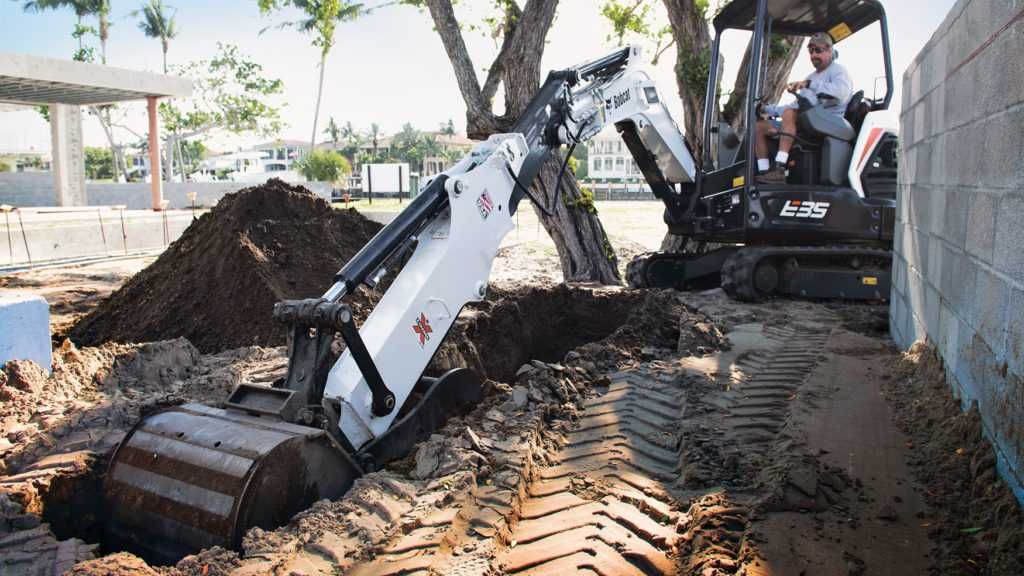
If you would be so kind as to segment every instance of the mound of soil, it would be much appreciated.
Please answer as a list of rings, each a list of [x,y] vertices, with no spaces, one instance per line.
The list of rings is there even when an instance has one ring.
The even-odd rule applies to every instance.
[[[225,196],[216,207],[193,223],[153,264],[141,271],[73,328],[69,337],[80,345],[96,345],[106,342],[145,342],[185,337],[205,354],[249,345],[272,346],[285,344],[286,328],[272,320],[272,306],[281,299],[318,297],[331,285],[333,274],[382,227],[353,210],[338,211],[304,188],[273,179],[262,185]],[[350,301],[358,314],[366,309],[367,296],[357,295]]]
[[[919,341],[891,367],[892,376],[883,387],[894,409],[896,422],[913,440],[911,463],[919,480],[927,487],[923,497],[936,517],[928,523],[929,535],[936,546],[931,552],[933,573],[1013,575],[1024,574],[1024,514],[1010,489],[998,475],[994,448],[983,432],[981,417],[975,404],[964,412],[946,380],[942,360],[934,348]]]

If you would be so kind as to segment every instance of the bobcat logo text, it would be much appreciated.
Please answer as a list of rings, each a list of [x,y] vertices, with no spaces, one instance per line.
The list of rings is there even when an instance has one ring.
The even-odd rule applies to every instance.
[[[782,217],[789,217],[811,219],[824,219],[827,215],[831,204],[827,202],[819,202],[793,200],[786,201],[779,215]]]

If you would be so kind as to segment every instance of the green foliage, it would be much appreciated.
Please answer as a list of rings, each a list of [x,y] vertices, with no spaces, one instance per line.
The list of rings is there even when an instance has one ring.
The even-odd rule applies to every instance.
[[[602,15],[611,22],[615,36],[620,46],[623,42],[624,36],[629,32],[644,36],[650,35],[650,27],[648,21],[651,6],[643,0],[633,0],[628,4],[624,4],[617,0],[607,0],[601,10]],[[606,39],[611,41],[614,36],[610,36]]]
[[[167,130],[181,135],[186,138],[204,133],[213,129],[224,129],[236,134],[250,132],[262,135],[272,135],[278,133],[283,126],[280,116],[280,106],[272,99],[284,93],[282,80],[265,78],[262,66],[241,54],[236,46],[218,43],[218,51],[213,59],[197,61],[180,67],[172,67],[173,72],[193,80],[194,92],[188,109],[170,101],[162,101],[159,108],[161,119]]]
[[[355,20],[366,12],[362,3],[353,3],[348,0],[257,0],[261,13],[268,14],[286,7],[293,7],[304,13],[304,19],[281,23],[277,28],[296,28],[305,33],[310,33],[314,36],[312,44],[320,49],[321,54],[324,58],[333,47],[335,40],[334,35],[338,23]]]
[[[10,172],[12,171],[12,167],[4,161],[0,160],[0,173],[5,172]]]
[[[87,147],[84,148],[84,158],[86,178],[92,180],[100,180],[113,178],[114,165],[112,152],[109,148]]]
[[[578,159],[574,157],[569,157],[567,166],[568,168],[574,176],[577,176],[577,171],[580,163]]]
[[[391,147],[391,160],[408,162],[415,170],[422,170],[423,162],[426,158],[441,157],[445,154],[443,148],[434,135],[425,134],[417,129],[407,122],[400,131],[392,138]]]
[[[572,154],[569,165],[577,179],[584,179],[588,177],[589,173],[589,151],[587,145],[580,145],[575,147]]]
[[[443,123],[440,128],[441,133],[445,135],[452,136],[456,135],[456,131],[453,120],[449,119],[447,123]]]
[[[172,7],[164,4],[162,0],[151,0],[140,9],[130,13],[134,17],[143,17],[138,24],[139,29],[148,37],[160,40],[164,57],[163,65],[165,75],[167,71],[166,57],[170,40],[176,38],[177,30],[175,15]]]
[[[710,72],[711,52],[709,48],[697,51],[688,48],[688,46],[680,45],[677,56],[676,73],[678,77],[683,79],[689,89],[700,94],[707,83]]]
[[[596,216],[597,212],[594,194],[590,188],[585,186],[580,186],[580,197],[571,199],[569,195],[563,195],[563,203],[570,208],[578,208]]]
[[[351,174],[352,168],[348,160],[340,154],[332,150],[318,149],[308,154],[295,164],[297,171],[310,181],[339,182]]]
[[[788,53],[791,46],[791,43],[786,36],[778,34],[772,34],[769,50],[769,60],[775,60],[785,58]]]

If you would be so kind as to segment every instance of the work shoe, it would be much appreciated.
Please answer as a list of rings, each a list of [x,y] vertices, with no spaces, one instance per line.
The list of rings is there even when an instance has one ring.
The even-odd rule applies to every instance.
[[[756,178],[758,184],[786,184],[786,174],[785,169],[781,166],[777,165],[767,172],[759,173]]]

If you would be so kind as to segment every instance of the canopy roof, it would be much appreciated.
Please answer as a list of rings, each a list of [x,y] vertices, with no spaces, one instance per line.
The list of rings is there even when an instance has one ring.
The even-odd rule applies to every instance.
[[[192,83],[189,79],[87,63],[18,54],[0,53],[0,102],[31,105],[50,104],[93,105],[143,99],[150,97],[189,97],[192,91]]]
[[[772,32],[790,35],[809,36],[818,32],[830,32],[837,42],[884,17],[884,9],[878,0],[767,0],[767,11],[772,20]],[[755,24],[757,0],[735,0],[723,8],[714,20],[715,29],[719,31],[730,28],[752,30]]]

